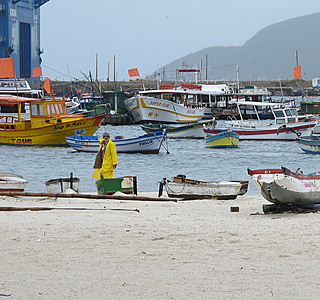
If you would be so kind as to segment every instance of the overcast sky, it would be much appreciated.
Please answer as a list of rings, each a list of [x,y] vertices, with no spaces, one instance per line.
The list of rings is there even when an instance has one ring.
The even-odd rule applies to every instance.
[[[137,68],[141,76],[148,75],[159,68],[183,56],[211,46],[241,46],[263,28],[269,25],[289,19],[318,12],[320,12],[320,0],[270,0],[266,1],[254,0],[218,0],[164,0],[160,1],[148,0],[117,0],[113,1],[99,0],[90,1],[78,0],[51,0],[41,7],[41,48],[45,49],[42,55],[43,75],[52,79],[69,80],[69,75],[74,78],[84,78],[81,72],[88,74],[90,70],[95,79],[96,73],[96,55],[98,55],[98,78],[106,80],[108,76],[108,62],[110,80],[114,80],[114,57],[115,55],[116,80],[129,80],[128,69]],[[236,63],[231,60],[230,64]]]

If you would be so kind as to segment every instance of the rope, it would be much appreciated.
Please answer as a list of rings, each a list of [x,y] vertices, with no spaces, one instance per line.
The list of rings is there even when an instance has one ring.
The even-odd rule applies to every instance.
[[[167,193],[171,191],[173,194],[181,193],[184,189],[185,187],[185,181],[182,183],[184,183],[181,190],[179,192],[175,192],[167,185],[166,181],[161,181],[160,183],[164,185],[166,189]]]

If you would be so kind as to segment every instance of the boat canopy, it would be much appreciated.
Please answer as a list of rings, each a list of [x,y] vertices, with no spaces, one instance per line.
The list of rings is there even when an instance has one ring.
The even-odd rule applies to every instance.
[[[270,106],[274,107],[279,106],[279,103],[262,102],[248,101],[244,101],[244,102],[239,101],[235,103],[238,105],[242,105],[255,106],[267,107]]]
[[[0,95],[0,105],[15,105],[20,103],[33,102],[38,102],[41,100],[37,98],[32,98],[16,96],[12,95]]]
[[[179,94],[190,94],[193,92],[188,92],[183,90],[171,89],[162,89],[160,90],[151,90],[139,91],[139,94],[170,94],[174,94],[172,93]]]

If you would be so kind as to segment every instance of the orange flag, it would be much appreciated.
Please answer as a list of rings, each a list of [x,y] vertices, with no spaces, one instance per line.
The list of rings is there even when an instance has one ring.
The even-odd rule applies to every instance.
[[[129,69],[128,72],[129,76],[132,77],[136,76],[140,77],[139,73],[137,68],[132,68],[134,69]]]
[[[44,88],[47,93],[51,93],[51,89],[50,80],[51,79],[47,78],[44,80]]]
[[[6,78],[15,77],[15,73],[14,69],[13,58],[11,57],[9,58],[4,58],[0,59],[0,78]]]
[[[301,65],[299,65],[295,67],[294,66],[293,75],[295,78],[300,78],[301,80]]]
[[[42,67],[35,67],[37,68],[33,68],[32,73],[33,73],[33,77],[37,77],[42,76]]]

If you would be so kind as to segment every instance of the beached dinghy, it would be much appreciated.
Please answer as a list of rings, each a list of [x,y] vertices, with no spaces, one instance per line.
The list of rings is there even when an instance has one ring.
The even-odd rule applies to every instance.
[[[275,169],[270,168],[268,169],[264,169],[252,170],[248,168],[247,170],[249,175],[251,176],[252,180],[256,186],[263,197],[269,201],[270,201],[268,192],[263,189],[262,187],[262,183],[268,183],[272,182],[277,178],[283,178],[284,174],[281,168]]]
[[[48,193],[54,194],[63,193],[70,189],[78,193],[80,180],[79,178],[75,178],[71,172],[69,178],[62,178],[52,179],[45,182],[46,188]]]
[[[23,179],[24,178],[20,175],[8,172],[0,171],[0,191],[3,192],[23,192],[28,182],[27,180]]]
[[[104,178],[103,175],[100,179],[95,182],[96,187],[99,195],[104,194],[111,195],[117,192],[121,192],[127,194],[136,194],[137,196],[137,180],[135,176],[114,177],[112,178]]]
[[[281,167],[282,172],[276,173],[268,177],[262,176],[257,180],[262,196],[268,201],[278,205],[292,205],[315,204],[320,204],[320,172],[305,175],[301,173],[297,172],[295,173],[284,167]]]
[[[164,185],[166,189],[168,196],[171,197],[187,199],[219,199],[223,200],[236,199],[238,195],[244,195],[247,191],[248,185],[248,181],[204,181],[189,179],[187,179],[185,175],[176,175],[172,181],[164,179],[164,180],[160,185]]]

